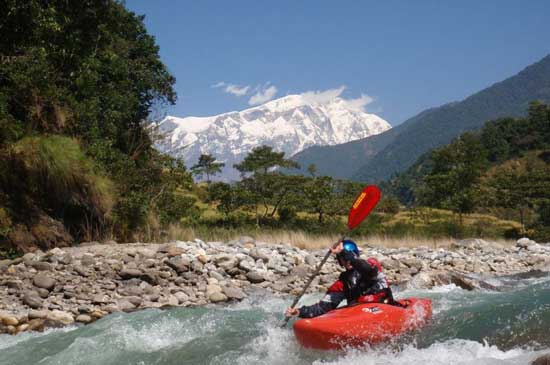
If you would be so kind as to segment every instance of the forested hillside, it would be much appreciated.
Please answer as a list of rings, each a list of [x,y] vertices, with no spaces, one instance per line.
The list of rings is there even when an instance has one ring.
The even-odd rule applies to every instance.
[[[17,251],[39,247],[44,249],[57,245],[67,245],[75,241],[109,236],[128,237],[133,231],[157,224],[159,220],[179,219],[190,206],[189,202],[175,197],[176,187],[190,184],[192,180],[181,164],[155,151],[145,125],[153,108],[164,103],[174,103],[176,96],[172,87],[175,81],[161,61],[154,38],[147,33],[142,18],[127,10],[121,2],[86,0],[77,2],[32,0],[26,1],[2,1],[0,9],[0,52],[2,59],[0,66],[0,242],[4,248]]]
[[[422,205],[453,210],[459,214],[474,212],[488,212],[495,215],[520,221],[525,227],[526,232],[516,232],[515,234],[529,233],[530,236],[546,240],[550,239],[550,152],[550,106],[539,102],[534,102],[529,106],[527,118],[504,118],[489,122],[479,131],[465,133],[448,145],[435,150],[423,156],[413,166],[386,185],[385,189],[399,197],[402,202],[409,205]]]

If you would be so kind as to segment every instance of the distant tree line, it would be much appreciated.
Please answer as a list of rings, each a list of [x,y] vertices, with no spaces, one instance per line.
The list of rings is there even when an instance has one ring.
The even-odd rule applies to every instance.
[[[308,167],[309,176],[283,174],[277,169],[282,168],[299,168],[295,161],[285,158],[284,152],[275,152],[271,147],[261,146],[253,149],[242,162],[233,166],[241,173],[241,180],[233,183],[215,182],[210,184],[207,188],[209,202],[216,204],[218,210],[228,219],[233,214],[243,210],[253,212],[255,223],[259,227],[263,222],[274,220],[284,223],[290,223],[297,218],[297,214],[301,212],[315,215],[318,223],[323,224],[327,220],[346,214],[350,204],[360,189],[360,184],[324,176],[317,176],[314,164]],[[214,160],[210,156],[207,160]]]
[[[480,130],[463,134],[448,145],[435,150],[424,156],[406,172],[384,185],[386,191],[393,193],[407,205],[422,205],[449,209],[460,215],[476,211],[487,211],[504,216],[511,211],[516,212],[515,219],[519,219],[524,227],[520,235],[525,234],[530,229],[530,234],[543,239],[550,239],[550,228],[548,214],[550,210],[550,106],[539,102],[533,102],[529,107],[528,116],[524,118],[505,118],[489,122]]]

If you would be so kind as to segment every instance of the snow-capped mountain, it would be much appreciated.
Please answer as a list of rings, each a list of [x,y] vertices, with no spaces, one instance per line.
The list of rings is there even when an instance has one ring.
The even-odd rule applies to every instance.
[[[238,112],[231,112],[209,117],[189,117],[181,118],[169,116],[159,123],[158,128],[162,138],[155,146],[161,151],[184,159],[186,166],[190,167],[196,164],[201,153],[207,153],[213,156],[219,161],[225,163],[225,167],[217,179],[226,181],[239,179],[239,173],[232,165],[238,163],[254,148],[263,145],[271,146],[277,151],[283,151],[289,157],[313,145],[335,145],[381,133],[391,128],[388,122],[374,114],[368,114],[348,101],[339,97],[328,101],[318,102],[306,97],[302,95],[289,95],[269,102],[265,104]]]

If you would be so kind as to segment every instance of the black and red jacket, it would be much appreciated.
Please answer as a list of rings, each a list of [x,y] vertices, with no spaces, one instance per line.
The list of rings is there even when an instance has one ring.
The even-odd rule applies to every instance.
[[[345,298],[348,304],[363,303],[382,302],[387,298],[393,299],[391,293],[389,286],[380,264],[375,258],[371,258],[364,260],[355,257],[353,253],[346,251],[342,251],[344,261],[349,261],[353,269],[341,273],[339,279],[330,286],[325,296],[317,303],[310,306],[304,306],[299,309],[299,317],[306,318],[316,317],[336,308]]]

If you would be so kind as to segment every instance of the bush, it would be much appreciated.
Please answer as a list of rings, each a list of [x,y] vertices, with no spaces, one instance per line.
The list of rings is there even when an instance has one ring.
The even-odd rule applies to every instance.
[[[0,207],[0,242],[6,237],[10,230],[12,225],[12,223],[7,211],[3,208]]]
[[[392,196],[386,196],[381,199],[376,208],[378,212],[387,213],[391,215],[395,215],[395,214],[399,213],[400,208],[400,204],[398,199]]]
[[[93,227],[99,230],[104,227],[115,201],[115,192],[112,182],[102,174],[92,160],[85,155],[77,141],[70,137],[54,136],[26,137],[9,147],[5,163],[11,167],[11,173],[2,180],[3,189],[9,190],[12,210],[19,211],[19,216],[23,218],[38,207],[48,212],[52,217],[62,220],[72,233],[79,236],[83,233],[84,227]]]
[[[278,210],[279,215],[279,220],[281,223],[288,224],[294,222],[297,216],[296,210],[292,208],[288,207],[283,207]]]

